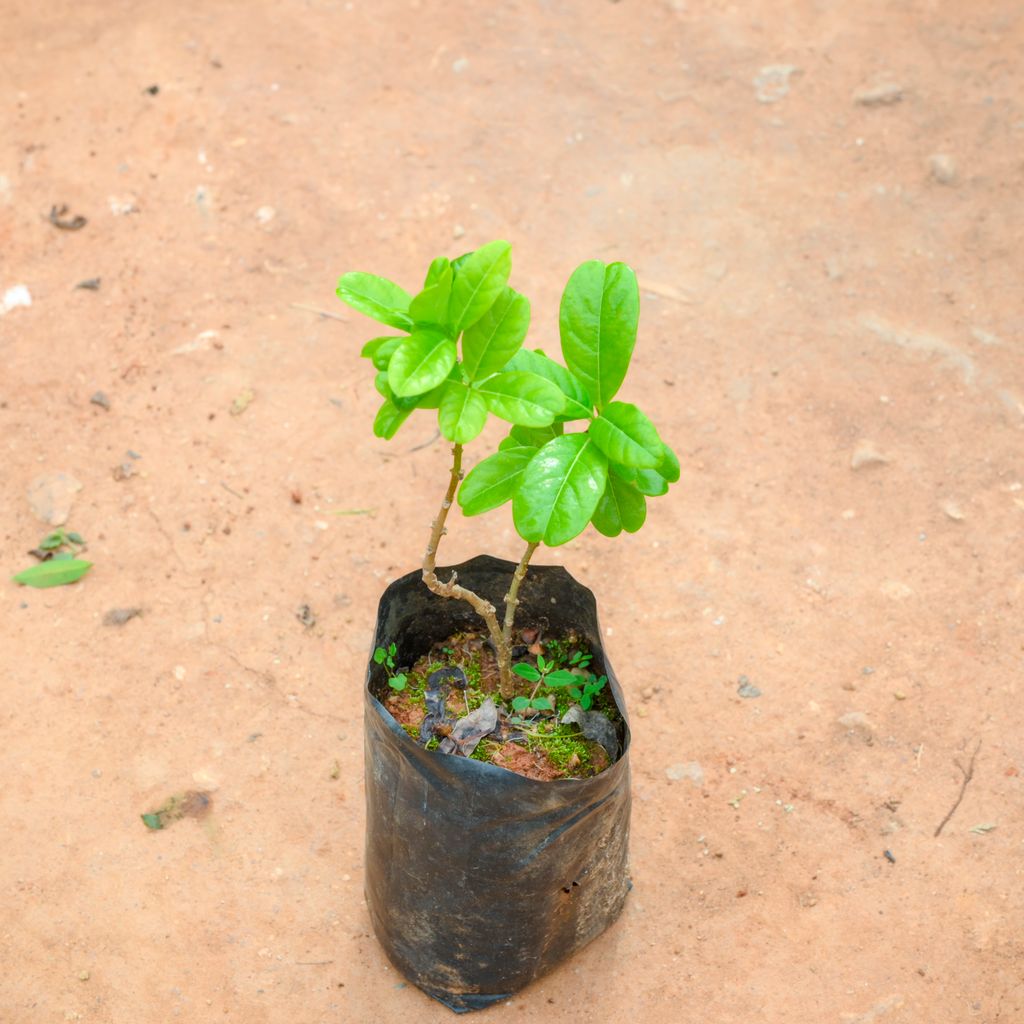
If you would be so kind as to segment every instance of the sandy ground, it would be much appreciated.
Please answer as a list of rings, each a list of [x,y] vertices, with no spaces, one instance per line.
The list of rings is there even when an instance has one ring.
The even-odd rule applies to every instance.
[[[554,555],[598,593],[613,662],[633,705],[634,889],[621,922],[570,963],[485,1017],[523,1021],[896,1024],[1024,1021],[1024,661],[1020,625],[1024,596],[1024,316],[1022,310],[1024,15],[1015,0],[753,0],[728,7],[709,0],[185,3],[1,2],[0,296],[24,284],[32,300],[0,315],[0,532],[4,575],[23,569],[45,528],[27,502],[34,477],[63,470],[81,482],[68,525],[88,539],[92,573],[78,585],[37,592],[4,583],[0,728],[0,1021],[449,1021],[451,1013],[400,980],[370,935],[363,902],[361,681],[379,590],[418,562],[448,459],[425,415],[385,445],[369,432],[377,398],[357,348],[375,329],[332,296],[340,272],[368,268],[414,285],[428,259],[505,236],[514,243],[513,283],[534,300],[534,340],[556,351],[557,300],[567,275],[583,258],[627,259],[643,281],[642,339],[624,395],[649,407],[683,460],[683,483],[653,504],[643,533],[609,542],[592,532]],[[519,554],[507,514],[459,523],[444,555]],[[211,814],[150,833],[139,819],[173,793],[211,790]],[[87,226],[64,232],[46,219],[62,203]],[[122,627],[102,624],[111,607],[144,609]],[[958,796],[979,741],[972,778],[941,836],[933,835]],[[739,697],[741,675],[762,692]]]

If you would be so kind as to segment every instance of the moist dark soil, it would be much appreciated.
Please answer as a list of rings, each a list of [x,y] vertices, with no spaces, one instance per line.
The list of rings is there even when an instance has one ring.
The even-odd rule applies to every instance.
[[[602,744],[584,735],[579,725],[560,721],[576,702],[566,687],[546,687],[514,675],[516,689],[511,698],[501,697],[496,656],[486,636],[473,632],[460,632],[436,644],[405,671],[406,687],[380,694],[387,709],[412,739],[435,751],[455,722],[479,708],[490,697],[499,708],[496,728],[482,739],[469,756],[538,781],[588,778],[600,773],[613,762]],[[590,653],[575,635],[547,638],[537,626],[519,630],[513,650],[513,664],[537,667],[539,658],[560,668],[568,666],[575,654],[585,658]],[[432,674],[448,668],[461,668],[466,680],[465,690],[452,685],[445,695],[446,722],[423,727],[427,714],[426,694]],[[589,710],[603,714],[614,724],[622,718],[606,686],[595,695]],[[515,697],[526,698],[548,696],[552,708],[517,711],[511,704]],[[588,668],[576,669],[579,686],[597,678]]]

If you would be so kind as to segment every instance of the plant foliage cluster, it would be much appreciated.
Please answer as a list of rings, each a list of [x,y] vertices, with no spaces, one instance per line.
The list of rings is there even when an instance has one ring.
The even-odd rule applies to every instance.
[[[663,495],[680,474],[679,462],[648,417],[635,404],[617,400],[635,346],[639,313],[639,290],[634,272],[625,263],[584,262],[573,272],[562,296],[558,321],[563,365],[540,350],[523,347],[530,324],[530,302],[508,284],[512,250],[506,241],[494,241],[453,260],[440,256],[430,264],[422,289],[414,295],[383,277],[363,272],[345,273],[336,292],[349,305],[395,331],[368,341],[361,351],[376,367],[376,386],[383,400],[373,426],[378,437],[391,438],[415,409],[436,410],[441,435],[458,447],[476,439],[492,415],[512,425],[505,439],[464,477],[456,497],[464,514],[477,515],[511,502],[514,526],[527,543],[558,546],[578,536],[591,522],[606,537],[639,530],[646,518],[646,498]]]

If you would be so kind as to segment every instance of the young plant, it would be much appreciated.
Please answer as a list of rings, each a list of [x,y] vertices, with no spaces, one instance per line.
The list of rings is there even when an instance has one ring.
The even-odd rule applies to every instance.
[[[530,321],[530,302],[507,284],[511,270],[511,245],[499,239],[452,260],[440,256],[430,264],[422,289],[413,296],[394,282],[362,271],[343,274],[336,293],[345,303],[397,332],[371,339],[361,350],[377,370],[375,385],[383,400],[372,428],[377,436],[389,440],[416,409],[436,410],[440,432],[453,446],[448,486],[431,529],[423,561],[423,580],[434,594],[467,601],[484,620],[497,655],[500,693],[508,699],[516,692],[511,662],[512,632],[520,585],[538,545],[559,546],[578,536],[590,523],[606,537],[639,530],[646,519],[646,498],[662,495],[681,474],[678,459],[637,405],[615,399],[626,374],[635,344],[639,313],[639,290],[634,272],[624,263],[583,262],[572,274],[561,298],[559,325],[563,366],[542,351],[523,348]],[[436,574],[437,549],[452,505],[457,501],[465,515],[478,515],[511,502],[514,526],[526,544],[506,596],[502,623],[493,604],[451,579],[443,582]],[[463,448],[478,437],[491,415],[510,423],[509,434],[464,477]]]
[[[528,710],[538,710],[551,711],[555,708],[552,699],[546,696],[536,697],[539,688],[564,686],[576,681],[577,677],[572,672],[565,669],[558,669],[555,662],[544,658],[543,654],[538,654],[536,667],[526,662],[513,665],[512,670],[518,677],[535,684],[529,698],[521,696],[515,697],[512,702],[513,709],[518,712]]]
[[[44,537],[30,554],[39,559],[39,563],[11,577],[18,584],[42,589],[72,583],[81,578],[91,567],[92,563],[76,557],[85,545],[84,539],[76,532],[59,528]]]
[[[384,666],[388,676],[389,686],[396,691],[405,690],[407,683],[407,674],[396,672],[395,657],[397,653],[397,647],[396,643],[391,643],[388,648],[377,647],[374,652],[373,659],[376,664]]]

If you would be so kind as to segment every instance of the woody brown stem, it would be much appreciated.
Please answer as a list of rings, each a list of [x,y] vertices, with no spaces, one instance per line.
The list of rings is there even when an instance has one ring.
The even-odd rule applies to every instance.
[[[501,635],[501,644],[498,649],[498,659],[499,677],[503,680],[507,678],[511,693],[511,668],[512,628],[517,607],[519,587],[526,574],[528,564],[539,543],[529,542],[515,571],[505,601],[505,612],[503,629]]]
[[[441,581],[436,574],[436,555],[440,540],[445,533],[445,524],[459,483],[463,475],[461,470],[462,444],[454,444],[452,450],[453,458],[449,484],[440,509],[434,520],[423,561],[423,581],[432,592],[444,598],[455,598],[466,601],[485,621],[499,660],[499,687],[502,697],[512,697],[512,682],[506,659],[506,671],[502,672],[501,667],[504,638],[498,622],[494,605],[470,590],[457,583],[457,575],[453,572],[451,578],[446,582]]]

